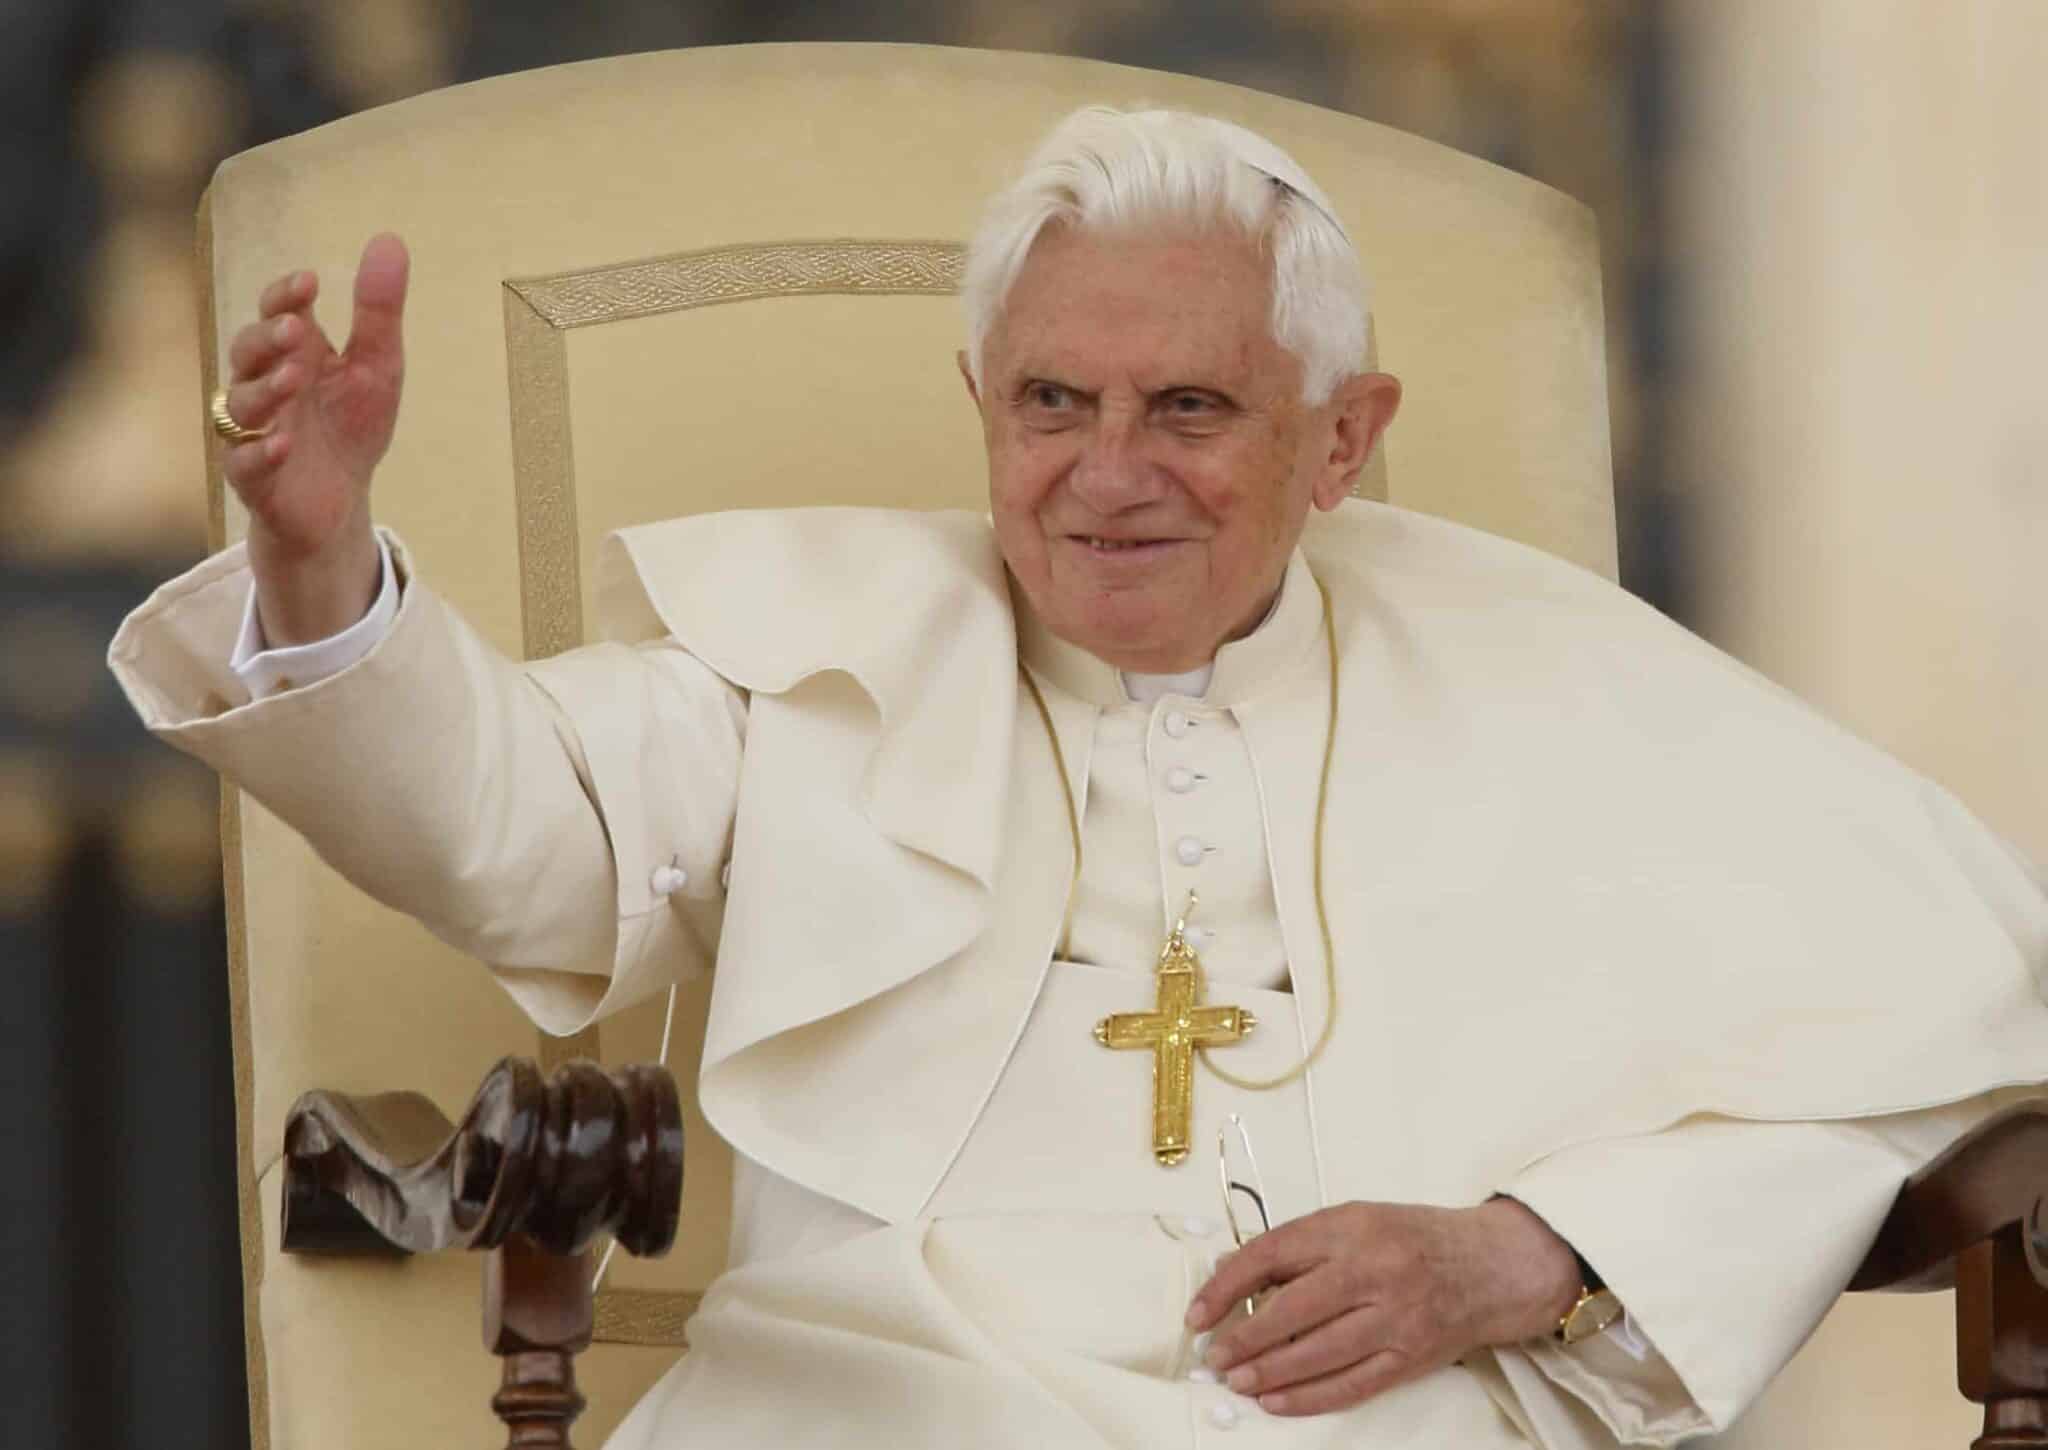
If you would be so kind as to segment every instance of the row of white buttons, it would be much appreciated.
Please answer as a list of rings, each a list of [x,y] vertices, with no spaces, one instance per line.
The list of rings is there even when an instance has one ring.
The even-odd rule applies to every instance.
[[[1211,1405],[1207,1411],[1207,1417],[1212,1425],[1219,1429],[1231,1429],[1240,1421],[1241,1413],[1234,1403],[1223,1401]],[[1217,1220],[1191,1214],[1181,1221],[1180,1228],[1191,1237],[1206,1237],[1221,1232],[1222,1224]],[[1185,1375],[1188,1381],[1196,1384],[1214,1386],[1220,1383],[1220,1377],[1205,1364],[1198,1363]],[[1210,1336],[1206,1333],[1196,1336],[1192,1349],[1198,1357],[1206,1354]]]
[[[1236,1404],[1226,1400],[1212,1404],[1208,1409],[1207,1417],[1215,1427],[1226,1430],[1235,1427],[1241,1416]],[[1201,1363],[1187,1372],[1187,1380],[1195,1384],[1215,1386],[1221,1382],[1216,1372]],[[1202,1352],[1207,1335],[1197,1341],[1197,1353]]]
[[[1192,868],[1200,865],[1212,848],[1194,836],[1184,836],[1175,844],[1176,859],[1185,867]],[[1164,782],[1168,790],[1177,794],[1188,794],[1203,778],[1198,773],[1183,766],[1174,766],[1165,773]],[[1170,710],[1163,716],[1162,725],[1168,735],[1176,739],[1183,738],[1196,722],[1184,711]],[[1193,926],[1187,933],[1189,943],[1198,951],[1207,946],[1214,936],[1213,930]]]
[[[1176,855],[1181,865],[1191,868],[1200,864],[1210,848],[1194,836],[1180,838],[1176,845]],[[1168,790],[1180,794],[1191,792],[1201,779],[1197,773],[1184,767],[1173,767],[1166,773],[1165,783]],[[1185,711],[1170,710],[1163,716],[1162,725],[1168,735],[1176,739],[1183,738],[1195,722]]]

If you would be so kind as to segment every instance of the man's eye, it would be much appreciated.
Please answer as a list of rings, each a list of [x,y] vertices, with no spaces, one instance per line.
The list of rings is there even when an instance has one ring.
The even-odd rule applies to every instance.
[[[1195,392],[1176,392],[1166,396],[1162,401],[1163,410],[1169,417],[1179,420],[1201,420],[1216,416],[1221,410],[1217,400],[1206,394]]]
[[[1055,384],[1041,382],[1028,385],[1024,394],[1024,402],[1031,407],[1047,410],[1063,410],[1072,404],[1072,397],[1068,390]]]

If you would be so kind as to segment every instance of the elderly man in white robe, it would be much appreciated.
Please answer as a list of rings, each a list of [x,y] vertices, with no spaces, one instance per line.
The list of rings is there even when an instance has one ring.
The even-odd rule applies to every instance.
[[[565,1033],[695,970],[716,972],[700,1094],[737,1160],[734,1259],[692,1322],[690,1351],[617,1432],[621,1450],[776,1444],[1385,1447],[1665,1444],[1727,1425],[1796,1348],[1847,1280],[1904,1174],[2048,1060],[2048,900],[2029,870],[1940,791],[1819,720],[1602,581],[1516,545],[1348,496],[1402,396],[1394,377],[1364,369],[1367,292],[1359,258],[1314,182],[1263,138],[1206,117],[1086,110],[1062,123],[993,205],[969,252],[962,375],[987,439],[989,517],[838,510],[716,515],[631,529],[606,546],[605,642],[522,667],[481,643],[371,516],[371,481],[398,420],[407,251],[381,236],[362,255],[348,345],[337,352],[313,317],[314,276],[280,277],[231,344],[226,476],[250,511],[248,540],[158,591],[116,637],[111,662],[150,727],[241,781],[353,880],[490,964],[542,1027]]]

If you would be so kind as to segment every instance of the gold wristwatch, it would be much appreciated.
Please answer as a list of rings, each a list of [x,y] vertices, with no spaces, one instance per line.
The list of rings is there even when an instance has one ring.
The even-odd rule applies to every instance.
[[[1624,1311],[1619,1299],[1610,1290],[1585,1288],[1573,1306],[1560,1320],[1556,1334],[1558,1341],[1567,1346],[1575,1345],[1604,1331],[1620,1319]]]
[[[1624,1310],[1619,1298],[1605,1286],[1604,1281],[1586,1260],[1573,1249],[1580,1272],[1582,1289],[1576,1301],[1560,1320],[1554,1337],[1564,1345],[1571,1346],[1602,1333],[1622,1317]]]

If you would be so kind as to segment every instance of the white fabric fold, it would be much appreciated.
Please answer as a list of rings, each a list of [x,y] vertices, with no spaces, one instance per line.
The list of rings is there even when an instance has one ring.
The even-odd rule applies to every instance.
[[[626,530],[607,541],[600,562],[600,619],[613,640],[668,636],[751,696],[733,872],[700,1081],[705,1113],[736,1148],[821,1192],[890,1221],[914,1215],[959,1147],[1000,1070],[1049,956],[1051,929],[1035,930],[1031,915],[1057,916],[1056,868],[994,901],[1020,694],[1003,568],[984,523],[970,515],[929,515],[907,529],[904,515],[878,509],[716,514]],[[866,1129],[880,1101],[891,1103],[892,1131],[879,1139]],[[992,918],[1023,912],[1017,931],[988,932]]]
[[[1312,527],[1303,544],[1339,620],[1344,732],[1328,803],[1327,897],[1347,1004],[1316,1086],[1320,1131],[1448,1140],[1458,1153],[1418,1155],[1392,1185],[1400,1155],[1352,1154],[1330,1183],[1330,1197],[1474,1201],[1537,1159],[1575,1142],[1648,1134],[1698,1112],[1765,1119],[1844,1118],[1915,1109],[2038,1078],[2048,1036],[2036,975],[2048,950],[2048,898],[1986,832],[1930,785],[1595,576],[1510,542],[1385,506],[1353,503]],[[736,869],[707,1058],[707,1105],[723,1063],[947,968],[1014,984],[1031,975],[991,926],[1000,865],[1055,878],[1069,867],[1064,815],[1051,809],[1036,833],[1015,818],[1052,789],[1014,758],[1038,730],[1016,709],[1016,631],[993,542],[979,517],[827,510],[723,515],[628,531],[609,555],[602,595],[613,629],[664,630],[755,695]],[[1237,706],[1267,809],[1276,890],[1308,1036],[1323,1012],[1310,857],[1325,690],[1310,671]],[[950,1150],[951,1129],[895,1160],[936,1172]],[[997,1054],[1014,1035],[1013,1019],[964,1027]],[[1055,891],[1023,937],[1051,939],[1061,905]],[[841,1093],[885,1090],[827,1076]]]

